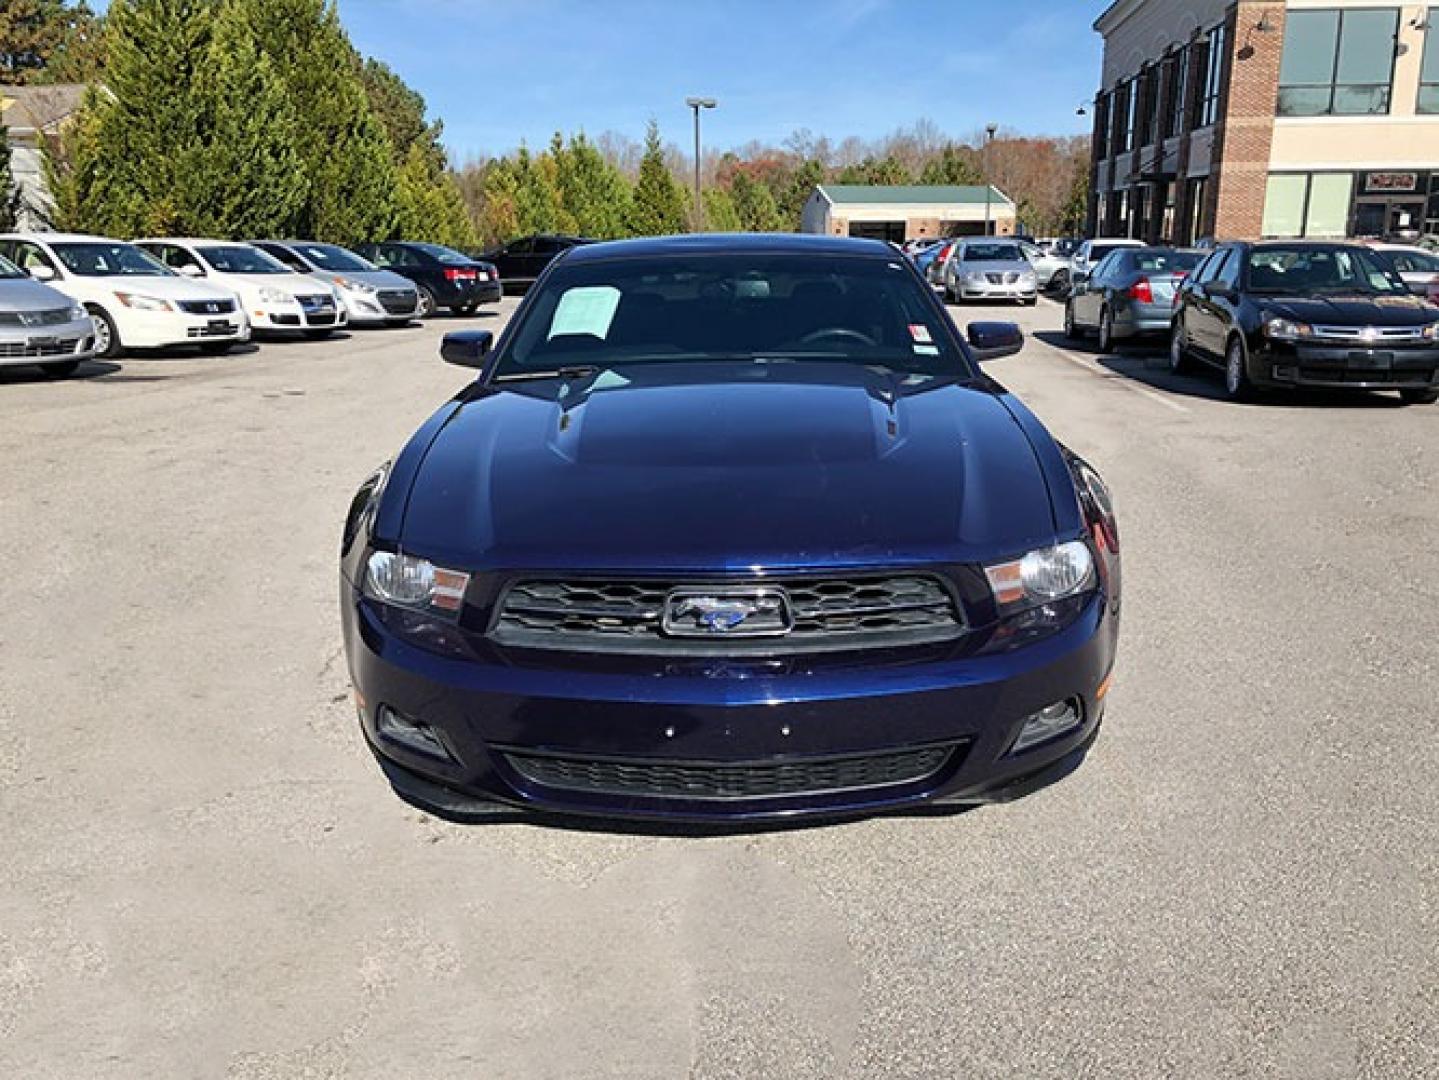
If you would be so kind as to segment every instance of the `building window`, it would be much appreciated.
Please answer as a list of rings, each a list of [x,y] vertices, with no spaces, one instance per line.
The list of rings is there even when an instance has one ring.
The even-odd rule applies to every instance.
[[[1281,70],[1278,113],[1283,116],[1358,115],[1386,114],[1390,111],[1399,17],[1398,9],[1299,10],[1289,12]]]
[[[1204,44],[1205,69],[1202,90],[1197,102],[1196,128],[1202,128],[1217,122],[1225,63],[1227,32],[1226,26],[1222,24],[1210,31]]]
[[[1182,134],[1185,128],[1184,120],[1189,81],[1189,68],[1191,57],[1189,46],[1185,46],[1170,59],[1168,72],[1169,92],[1168,108],[1164,118],[1164,138],[1171,138]]]
[[[1268,179],[1262,234],[1267,238],[1342,238],[1347,235],[1353,192],[1354,177],[1349,173],[1324,174],[1272,174]]]
[[[1192,244],[1203,238],[1205,203],[1209,182],[1208,177],[1199,177],[1187,180],[1185,233],[1181,239],[1183,244]]]
[[[1421,74],[1421,85],[1419,93],[1418,108],[1419,113],[1435,114],[1439,112],[1439,7],[1428,9],[1427,20],[1426,44]]]
[[[1113,112],[1114,116],[1113,145],[1115,155],[1124,153],[1134,148],[1132,139],[1135,107],[1135,82],[1131,80],[1117,86],[1113,96]]]
[[[1159,113],[1161,77],[1161,64],[1154,64],[1145,69],[1141,77],[1142,92],[1139,146],[1153,146],[1159,138]]]
[[[1109,156],[1110,141],[1110,95],[1101,94],[1096,98],[1095,109],[1095,146],[1094,157],[1096,161],[1103,160]]]
[[[1129,80],[1126,85],[1124,100],[1124,110],[1121,116],[1122,132],[1122,145],[1119,151],[1126,152],[1135,149],[1137,145],[1137,128],[1139,112],[1138,108],[1141,85],[1139,78]]]

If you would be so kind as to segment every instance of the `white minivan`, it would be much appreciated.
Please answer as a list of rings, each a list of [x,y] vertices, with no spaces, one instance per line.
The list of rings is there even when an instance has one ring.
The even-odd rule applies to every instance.
[[[329,336],[348,319],[331,285],[308,276],[297,274],[272,256],[251,245],[232,241],[185,238],[159,238],[135,240],[136,244],[180,275],[194,279],[212,281],[239,294],[253,330],[299,332],[316,339]]]
[[[250,337],[250,328],[237,296],[231,289],[181,278],[133,244],[97,236],[54,233],[0,234],[0,253],[36,279],[47,283],[84,306],[94,320],[96,356],[111,357],[126,349],[150,349],[193,344],[208,354],[221,354]]]

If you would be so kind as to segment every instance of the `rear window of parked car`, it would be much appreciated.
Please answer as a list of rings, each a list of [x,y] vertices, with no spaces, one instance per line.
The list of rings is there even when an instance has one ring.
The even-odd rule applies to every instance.
[[[466,265],[472,262],[470,258],[459,252],[439,245],[420,243],[412,245],[417,249],[425,252],[442,263],[454,265]]]
[[[1197,252],[1179,251],[1160,251],[1158,252],[1137,252],[1132,257],[1135,269],[1147,273],[1159,273],[1190,272],[1198,265],[1203,255]]]
[[[969,244],[964,247],[963,257],[964,261],[992,262],[1013,262],[1022,261],[1023,257],[1018,246],[1010,244]]]

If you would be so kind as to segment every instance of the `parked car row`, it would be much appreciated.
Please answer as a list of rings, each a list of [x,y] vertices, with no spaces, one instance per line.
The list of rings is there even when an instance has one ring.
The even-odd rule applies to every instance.
[[[442,304],[463,315],[502,297],[497,268],[438,245],[402,242],[362,245],[381,265],[343,247],[315,242],[262,240],[250,243],[197,238],[143,238],[132,243],[104,237],[62,233],[0,234],[0,366],[37,365],[54,377],[72,374],[85,359],[117,356],[123,351],[193,345],[205,354],[222,354],[257,333],[294,334],[321,339],[348,325],[401,325],[433,314]]]
[[[1167,341],[1171,369],[1178,373],[1197,366],[1217,369],[1223,376],[1226,397],[1244,401],[1264,389],[1293,388],[1393,390],[1408,404],[1439,403],[1439,282],[1422,262],[1400,255],[1390,247],[1347,242],[1271,241],[1220,243],[1210,250],[1182,250],[1127,243],[1112,248],[1089,273],[1076,279],[1065,307],[1065,334],[1073,340],[1096,332],[1102,351],[1145,337]]]

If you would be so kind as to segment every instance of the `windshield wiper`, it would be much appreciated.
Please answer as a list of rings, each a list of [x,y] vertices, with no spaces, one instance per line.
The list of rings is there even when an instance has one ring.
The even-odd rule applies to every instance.
[[[593,365],[572,365],[550,370],[529,372],[517,372],[495,375],[494,382],[513,382],[547,380],[557,378],[570,381],[592,377],[600,372],[600,368]]]

